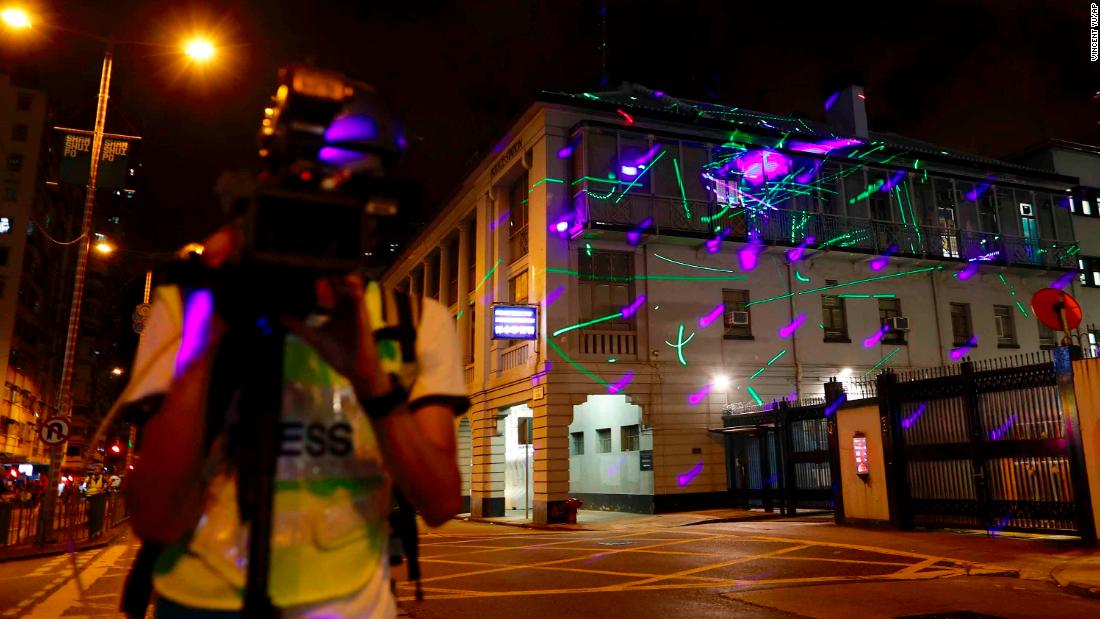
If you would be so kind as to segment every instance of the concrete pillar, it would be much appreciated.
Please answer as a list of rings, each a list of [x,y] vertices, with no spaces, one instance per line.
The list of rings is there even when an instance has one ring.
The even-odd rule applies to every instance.
[[[569,394],[553,394],[528,404],[533,411],[534,495],[533,521],[538,524],[565,522],[564,501],[568,498],[569,486],[569,456],[568,427],[572,420],[573,405]]]
[[[438,268],[439,283],[438,287],[439,295],[438,299],[440,303],[449,309],[448,298],[449,300],[450,279],[449,275],[451,258],[449,248],[450,241],[446,236],[437,250],[439,257],[439,270]]]
[[[473,472],[471,478],[471,515],[475,517],[495,517],[504,515],[504,437],[498,433],[499,412],[493,407],[472,414],[471,421],[473,440]]]
[[[1100,529],[1100,357],[1073,361],[1074,390],[1077,404],[1079,439],[1082,448],[1087,475],[1089,500],[1091,505],[1094,532]],[[1086,500],[1084,497],[1075,496],[1076,501]]]

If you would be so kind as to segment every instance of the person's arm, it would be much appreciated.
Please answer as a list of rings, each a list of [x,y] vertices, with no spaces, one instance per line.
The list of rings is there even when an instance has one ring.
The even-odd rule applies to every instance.
[[[457,465],[453,408],[427,398],[417,398],[415,385],[412,399],[383,418],[372,420],[387,467],[397,486],[429,526],[440,526],[458,512],[461,504],[461,483]],[[331,319],[322,328],[311,328],[296,320],[284,319],[288,328],[311,344],[336,370],[349,379],[360,402],[386,395],[393,388],[389,375],[380,370],[373,332],[363,299],[363,281],[357,276],[350,276],[333,282],[337,297],[337,307]],[[441,339],[457,337],[441,328],[438,334],[418,333],[417,343],[418,361],[422,367],[434,361],[421,358],[420,353],[432,348],[446,350],[454,355],[453,364],[459,364],[455,345],[441,346]],[[445,328],[454,328],[445,320]]]

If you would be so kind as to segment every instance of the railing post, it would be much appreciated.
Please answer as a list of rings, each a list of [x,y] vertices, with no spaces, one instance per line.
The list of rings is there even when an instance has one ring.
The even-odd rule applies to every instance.
[[[894,527],[905,529],[912,528],[912,513],[909,498],[907,469],[901,423],[900,406],[897,394],[897,375],[888,369],[877,376],[876,385],[879,407],[880,425],[883,436],[883,445],[887,484],[887,499],[890,521]]]
[[[796,478],[793,459],[793,440],[790,419],[790,408],[786,400],[778,403],[777,443],[779,448],[781,473],[784,493],[784,506],[780,511],[787,516],[793,516],[796,512]]]
[[[837,412],[828,415],[828,411],[833,410],[833,405],[844,396],[843,384],[832,377],[824,386],[825,397],[826,429],[828,438],[829,460],[834,520],[838,525],[845,519],[839,449],[839,443],[837,419]]]
[[[1070,471],[1078,530],[1085,545],[1094,546],[1098,543],[1087,474],[1084,450],[1080,429],[1080,423],[1075,392],[1072,362],[1074,358],[1080,358],[1080,348],[1074,353],[1072,346],[1060,346],[1052,351],[1060,401],[1066,425],[1065,434],[1069,447]]]
[[[974,375],[974,363],[967,359],[960,364],[963,389],[965,423],[971,448],[971,462],[975,493],[979,509],[979,516],[987,530],[998,522],[998,515],[992,513],[990,506],[991,496],[989,484],[989,473],[987,464],[979,401]]]

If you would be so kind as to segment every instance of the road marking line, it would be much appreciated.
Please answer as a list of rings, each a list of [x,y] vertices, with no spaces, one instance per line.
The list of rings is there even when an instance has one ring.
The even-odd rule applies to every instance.
[[[800,546],[793,546],[761,554],[745,556],[729,561],[692,568],[656,577],[633,583],[635,586],[640,585],[646,585],[664,580],[716,569],[750,561],[787,553],[809,547],[811,545],[805,544]]]
[[[70,607],[79,603],[79,591],[77,582],[70,577],[65,584],[43,601],[31,609],[27,619],[58,617]],[[127,550],[126,546],[116,545],[106,549],[82,572],[76,576],[82,582],[92,584],[106,573],[115,563],[120,556]]]
[[[910,563],[893,562],[875,561],[866,561],[847,559],[819,558],[813,557],[801,557],[775,556],[774,560],[795,561],[830,562],[875,565],[897,566],[904,567],[908,567],[914,565]]]

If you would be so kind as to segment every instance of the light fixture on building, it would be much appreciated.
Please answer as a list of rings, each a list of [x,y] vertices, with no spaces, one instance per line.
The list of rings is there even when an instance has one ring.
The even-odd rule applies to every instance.
[[[729,389],[731,382],[729,376],[723,375],[717,375],[712,378],[712,387],[717,390],[724,391]]]

